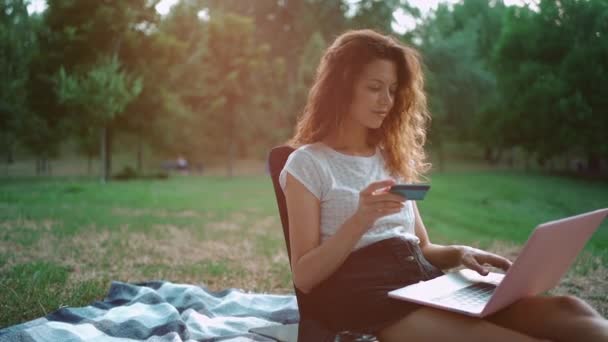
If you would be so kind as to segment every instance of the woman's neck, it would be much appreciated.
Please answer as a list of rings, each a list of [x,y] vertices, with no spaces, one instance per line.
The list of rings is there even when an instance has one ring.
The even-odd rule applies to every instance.
[[[349,154],[360,155],[367,155],[374,148],[368,144],[368,129],[369,128],[355,125],[349,125],[348,123],[344,123],[338,131],[324,139],[323,142],[330,147],[338,151],[345,152]]]

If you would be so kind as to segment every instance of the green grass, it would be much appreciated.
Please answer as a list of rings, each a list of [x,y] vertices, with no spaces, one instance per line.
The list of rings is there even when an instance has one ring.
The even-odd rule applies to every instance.
[[[92,297],[105,290],[105,283],[98,281],[87,281],[74,286],[66,287],[70,271],[66,267],[53,263],[41,261],[35,261],[16,265],[2,272],[2,280],[0,280],[0,288],[2,292],[0,307],[3,323],[19,322],[45,315],[58,308],[64,306],[68,303],[79,303],[90,302]]]
[[[608,183],[593,182],[541,175],[510,172],[455,172],[453,173],[437,174],[432,177],[432,187],[428,194],[427,199],[418,205],[431,237],[435,236],[445,242],[465,241],[469,243],[475,241],[485,247],[495,239],[524,243],[534,227],[540,223],[600,208],[608,207]],[[604,222],[591,240],[588,249],[600,254],[608,260],[608,222]]]
[[[103,298],[111,280],[127,281],[164,280],[205,285],[215,289],[233,287],[262,292],[291,292],[291,278],[271,182],[266,175],[229,178],[219,177],[173,177],[166,181],[141,181],[101,183],[81,178],[0,178],[0,328],[43,316],[62,306],[82,306]],[[489,247],[495,241],[522,244],[533,228],[541,222],[608,206],[608,184],[513,172],[452,172],[431,175],[432,187],[425,200],[419,206],[431,238],[435,242],[472,244]],[[608,228],[605,222],[588,246],[588,261],[577,267],[577,273],[590,274],[608,262]]]

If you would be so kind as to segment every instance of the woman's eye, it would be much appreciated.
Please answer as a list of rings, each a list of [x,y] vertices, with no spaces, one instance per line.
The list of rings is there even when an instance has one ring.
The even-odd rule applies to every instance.
[[[380,87],[373,86],[369,86],[368,89],[375,92],[380,90]]]

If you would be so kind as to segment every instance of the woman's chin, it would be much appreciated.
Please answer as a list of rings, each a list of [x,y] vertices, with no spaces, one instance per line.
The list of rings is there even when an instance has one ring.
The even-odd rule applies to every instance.
[[[379,129],[382,125],[383,121],[382,119],[377,121],[371,122],[370,122],[369,126],[368,124],[368,128],[373,129]]]

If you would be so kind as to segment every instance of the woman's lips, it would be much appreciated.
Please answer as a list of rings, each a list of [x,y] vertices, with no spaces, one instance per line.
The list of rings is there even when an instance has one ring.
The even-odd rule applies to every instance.
[[[384,117],[389,113],[386,111],[371,111],[375,114],[382,117]]]

